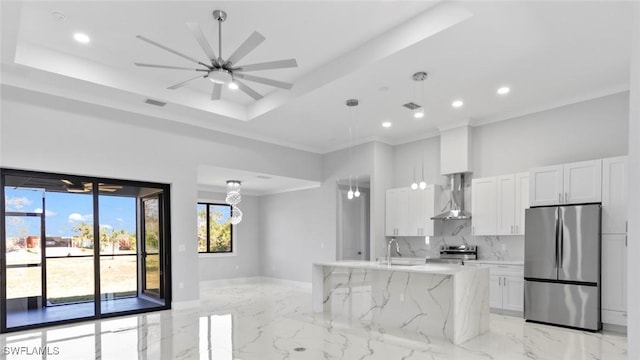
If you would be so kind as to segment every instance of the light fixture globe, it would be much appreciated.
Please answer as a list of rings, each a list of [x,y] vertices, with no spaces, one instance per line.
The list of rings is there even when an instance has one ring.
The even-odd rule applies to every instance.
[[[349,200],[353,199],[354,195],[354,193],[352,189],[351,190],[351,187],[347,193],[347,197]]]
[[[419,185],[419,187],[421,190],[425,190],[427,186],[427,183],[423,180],[422,180]]]
[[[234,206],[240,203],[241,201],[241,194],[237,191],[230,191],[227,195],[225,201],[228,204]]]
[[[236,225],[240,223],[242,220],[243,213],[242,212],[239,208],[235,207],[231,210],[231,215],[229,219],[229,221],[232,225]]]
[[[356,198],[360,196],[361,195],[361,191],[360,193],[359,188],[356,187],[356,189],[354,193],[354,195]]]
[[[411,185],[411,189],[413,190],[417,190],[418,188],[418,184],[414,181]]]

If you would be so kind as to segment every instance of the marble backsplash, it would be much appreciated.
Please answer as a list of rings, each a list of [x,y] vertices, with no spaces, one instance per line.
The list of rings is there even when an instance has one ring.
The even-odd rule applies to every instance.
[[[471,220],[455,220],[453,221],[436,221],[435,233],[439,235],[429,237],[428,244],[425,237],[397,237],[402,255],[409,257],[439,257],[439,252],[442,245],[476,245],[478,249],[478,259],[488,260],[519,261],[524,260],[524,236],[471,236]],[[451,206],[451,193],[448,185],[441,188],[440,205],[441,213],[449,210]],[[469,211],[471,207],[471,192],[470,179],[465,179],[464,208]]]
[[[439,257],[439,252],[442,245],[476,245],[478,248],[478,259],[489,260],[516,261],[522,261],[524,258],[524,236],[473,236],[470,234],[471,226],[471,220],[463,221],[446,221],[436,225],[436,233],[443,235],[432,236],[428,238],[428,244],[425,237],[397,237],[402,256],[426,258],[427,257]]]

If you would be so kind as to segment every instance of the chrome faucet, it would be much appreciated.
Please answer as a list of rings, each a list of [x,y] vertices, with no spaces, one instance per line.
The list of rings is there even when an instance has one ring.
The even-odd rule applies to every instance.
[[[398,241],[394,238],[392,238],[388,241],[387,248],[387,265],[390,266],[391,264],[391,244],[395,242],[396,252],[399,255],[397,256],[402,256],[399,249],[399,245]]]

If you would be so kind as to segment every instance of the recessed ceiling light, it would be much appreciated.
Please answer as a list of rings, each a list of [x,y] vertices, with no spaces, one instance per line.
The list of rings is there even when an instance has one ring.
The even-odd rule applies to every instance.
[[[505,86],[498,88],[497,90],[497,94],[502,95],[508,94],[510,92],[510,88]]]
[[[392,126],[391,122],[383,122],[382,125],[384,128],[388,128]]]
[[[75,33],[73,36],[74,38],[77,42],[85,44],[90,42],[90,37],[87,35],[83,33]]]
[[[452,106],[455,108],[459,108],[463,106],[463,104],[464,104],[462,100],[456,100],[452,102]]]

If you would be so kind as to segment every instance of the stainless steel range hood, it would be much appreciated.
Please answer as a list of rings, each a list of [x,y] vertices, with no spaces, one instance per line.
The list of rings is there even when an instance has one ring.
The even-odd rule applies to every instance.
[[[464,173],[456,173],[450,175],[451,191],[450,210],[432,217],[431,220],[442,220],[446,221],[453,220],[466,220],[471,219],[471,214],[464,210]]]

